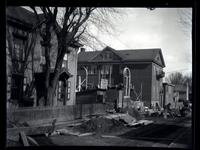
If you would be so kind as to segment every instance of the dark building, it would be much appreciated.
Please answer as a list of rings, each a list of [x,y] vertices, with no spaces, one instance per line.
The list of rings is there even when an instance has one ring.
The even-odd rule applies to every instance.
[[[78,79],[77,86],[80,90],[82,85],[85,89],[85,87],[89,88],[96,87],[102,88],[111,87],[115,87],[120,85],[124,85],[124,93],[125,97],[129,97],[134,100],[139,100],[143,101],[145,106],[155,105],[156,102],[160,104],[160,100],[162,97],[162,91],[161,93],[162,85],[162,79],[164,76],[163,68],[165,67],[165,63],[162,54],[161,49],[157,48],[158,49],[142,49],[120,50],[116,50],[110,47],[106,47],[101,51],[85,51],[83,48],[78,55]]]

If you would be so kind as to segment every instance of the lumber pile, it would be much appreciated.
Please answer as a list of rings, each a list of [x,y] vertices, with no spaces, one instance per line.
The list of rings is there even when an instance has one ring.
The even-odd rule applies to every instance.
[[[23,131],[19,133],[19,140],[23,145],[24,146],[39,146],[39,145],[34,139],[29,136],[27,136]]]

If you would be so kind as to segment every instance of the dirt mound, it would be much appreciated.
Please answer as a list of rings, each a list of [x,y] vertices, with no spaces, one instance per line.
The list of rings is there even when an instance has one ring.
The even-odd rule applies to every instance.
[[[125,127],[123,123],[120,121],[119,121],[112,119],[102,118],[104,117],[100,117],[98,118],[94,118],[86,122],[85,122],[79,126],[76,127],[76,129],[77,129],[81,132],[93,132],[100,133],[113,132],[120,129],[120,128],[124,128]]]

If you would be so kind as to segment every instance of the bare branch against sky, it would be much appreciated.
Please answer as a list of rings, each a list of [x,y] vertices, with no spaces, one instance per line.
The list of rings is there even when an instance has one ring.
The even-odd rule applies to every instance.
[[[97,34],[98,39],[101,39],[107,45],[119,50],[124,49],[132,49],[155,48],[161,48],[163,53],[166,64],[165,70],[166,74],[168,74],[174,71],[179,71],[184,74],[191,73],[192,69],[192,41],[191,36],[192,24],[191,20],[192,16],[192,8],[157,8],[153,10],[150,10],[146,8],[117,8],[124,13],[119,20],[115,20],[115,28],[116,32],[112,35],[103,34],[99,31],[92,31]]]
[[[166,64],[165,70],[166,74],[176,71],[180,71],[184,74],[191,73],[192,69],[192,41],[191,37],[192,23],[192,8],[157,8],[153,10],[150,10],[146,8],[116,8],[115,10],[121,11],[119,16],[119,14],[110,16],[106,16],[109,18],[105,18],[106,23],[113,23],[111,29],[109,25],[105,27],[109,28],[109,33],[103,32],[100,27],[96,28],[94,24],[89,26],[90,30],[86,32],[92,40],[90,40],[91,44],[87,43],[86,48],[90,50],[100,50],[106,45],[110,46],[116,49],[131,49],[154,48],[161,48],[163,53]],[[91,49],[91,45],[95,45],[96,46]],[[96,38],[91,38],[90,36],[94,36]],[[97,47],[97,43],[102,43],[100,44]],[[95,13],[93,17],[95,18]],[[84,41],[84,37],[82,40]]]

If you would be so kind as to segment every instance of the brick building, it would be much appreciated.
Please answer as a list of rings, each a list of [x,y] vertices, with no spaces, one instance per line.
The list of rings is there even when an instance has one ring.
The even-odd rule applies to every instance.
[[[139,100],[143,101],[146,106],[154,105],[156,102],[160,104],[162,84],[162,79],[164,76],[163,68],[165,67],[165,63],[163,57],[161,49],[143,49],[121,50],[116,50],[110,47],[106,47],[101,51],[85,51],[83,48],[78,55],[78,72],[77,87],[80,91],[81,88],[92,88],[97,87],[102,88],[113,87],[121,85],[125,86],[124,87],[124,93],[125,97],[129,97],[134,100]]]

